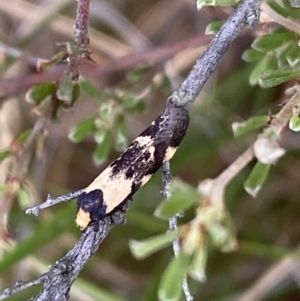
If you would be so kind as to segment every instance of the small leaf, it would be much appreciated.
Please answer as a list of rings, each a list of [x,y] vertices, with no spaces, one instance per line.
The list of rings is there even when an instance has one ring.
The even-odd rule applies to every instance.
[[[289,128],[293,131],[297,132],[300,131],[300,117],[297,115],[293,115],[290,120],[289,123]]]
[[[182,294],[182,285],[187,273],[189,263],[191,259],[190,256],[182,252],[180,252],[178,256],[173,258],[164,272],[161,280],[159,285],[158,296],[160,301],[179,301]]]
[[[209,23],[205,30],[205,34],[207,35],[210,34],[214,34],[218,33],[218,32],[224,23],[225,22],[220,21],[217,21]]]
[[[11,156],[13,153],[11,149],[4,149],[0,150],[0,162],[1,162],[5,159]]]
[[[255,39],[251,46],[252,48],[261,52],[267,53],[268,52],[278,48],[291,41],[295,39],[295,33],[294,33],[290,31],[286,31],[284,32],[275,32],[271,34],[266,34],[259,37]]]
[[[277,66],[277,60],[274,56],[268,55],[265,56],[265,57],[258,62],[252,71],[250,75],[249,82],[250,80],[250,85],[256,85],[262,73],[267,71],[268,70],[272,69]]]
[[[129,109],[131,109],[135,107],[140,101],[139,97],[137,95],[131,94],[128,93],[123,96],[123,104],[124,108],[128,110]]]
[[[106,130],[105,133],[102,143],[97,145],[97,147],[93,154],[93,158],[94,162],[96,165],[100,165],[107,160],[111,147],[112,141],[112,135],[111,131]]]
[[[15,140],[15,141],[19,141],[17,142],[22,144],[25,143],[31,134],[32,133],[32,129],[30,129],[23,131]]]
[[[295,43],[293,43],[289,48],[286,54],[286,58],[291,67],[293,67],[293,68],[297,66],[299,67],[300,57],[300,46]]]
[[[283,156],[285,154],[285,150],[279,146],[277,142],[265,137],[259,137],[255,142],[253,147],[256,158],[262,163],[267,164],[275,164],[279,158]]]
[[[198,250],[196,250],[194,256],[193,254],[193,259],[189,268],[188,274],[194,279],[199,282],[204,282],[206,279],[206,275],[205,271],[207,259],[208,247],[206,243],[205,243],[201,246],[200,246]]]
[[[275,1],[273,0],[268,0],[266,1],[271,8],[280,15],[286,18],[290,17],[289,16],[289,14],[285,8],[284,8],[279,4]]]
[[[63,60],[66,56],[66,51],[61,51],[59,52],[49,60],[42,59],[38,59],[37,62],[37,71],[40,72],[46,71],[48,69],[57,63]]]
[[[29,103],[37,105],[38,104],[48,96],[53,94],[55,92],[56,88],[56,87],[55,83],[44,83],[36,85],[28,90],[25,96],[25,100]]]
[[[258,79],[258,84],[263,88],[269,88],[275,86],[293,79],[299,77],[300,73],[300,70],[288,69],[289,70],[283,69],[285,70],[270,70],[263,73]]]
[[[117,123],[115,135],[114,148],[118,151],[123,151],[126,147],[128,143],[127,134],[127,130],[125,120],[124,118],[120,118],[119,122]]]
[[[100,102],[104,102],[105,100],[105,95],[99,92],[99,91],[89,80],[84,78],[85,79],[80,79],[79,84],[82,89],[87,95],[93,99],[94,99]]]
[[[103,143],[103,142],[107,134],[107,129],[104,127],[100,127],[102,128],[99,128],[96,132],[94,136],[94,138],[98,145],[99,144]]]
[[[243,122],[234,122],[232,125],[232,129],[235,137],[238,137],[245,134],[246,133],[253,131],[260,128],[266,124],[270,119],[270,117],[268,116],[254,116]]]
[[[58,87],[56,91],[56,95],[58,99],[62,101],[67,103],[71,103],[73,98],[73,83],[72,78],[70,75],[66,74],[62,76],[58,83]]]
[[[178,179],[174,179],[171,183],[171,198],[167,199],[160,203],[160,204],[155,211],[154,215],[159,218],[166,219],[175,216],[179,213],[183,212],[194,204],[200,201],[200,196],[195,188],[184,182]]]
[[[103,104],[100,108],[99,113],[100,118],[106,120],[111,121],[114,117],[115,112],[114,112],[112,104],[108,103]]]
[[[244,187],[248,194],[250,194],[252,197],[256,197],[257,194],[266,180],[270,169],[270,164],[264,164],[260,162],[257,162],[251,172],[244,184]]]
[[[130,240],[129,243],[129,247],[131,252],[135,258],[139,259],[143,259],[164,248],[172,244],[173,240],[178,236],[175,232],[168,232],[170,233],[166,233],[152,237],[148,239],[142,241]]]
[[[71,129],[68,136],[70,140],[76,143],[82,141],[89,133],[93,131],[95,127],[94,124],[95,120],[94,118],[90,118],[78,124],[78,125]]]
[[[243,53],[242,57],[244,61],[249,62],[257,61],[263,59],[263,58],[265,55],[265,54],[252,48],[249,49],[248,49]]]
[[[17,193],[19,204],[22,209],[27,208],[32,204],[31,197],[30,193],[26,189],[22,188],[20,188]]]

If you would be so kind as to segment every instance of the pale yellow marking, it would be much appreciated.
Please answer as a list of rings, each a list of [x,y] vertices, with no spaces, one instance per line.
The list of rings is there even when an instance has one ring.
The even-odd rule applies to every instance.
[[[86,212],[80,208],[79,209],[77,213],[75,221],[78,227],[82,230],[84,230],[88,225],[91,221],[90,214],[87,212]]]
[[[120,173],[113,176],[112,172],[113,168],[109,165],[85,190],[86,194],[90,192],[97,189],[101,189],[103,193],[103,199],[106,206],[107,206],[106,213],[108,213],[115,209],[120,203],[126,199],[131,192],[133,181],[132,179],[125,179],[125,173]],[[135,139],[139,146],[145,147],[145,152],[149,152],[150,156],[149,160],[154,160],[154,156],[155,148],[152,144],[153,144],[153,139],[149,136],[140,136]],[[170,160],[176,151],[176,148],[171,148],[167,148],[166,160]],[[146,175],[141,180],[141,186],[145,185],[150,179],[153,175]],[[129,163],[133,166],[140,156],[142,156],[144,152],[141,152],[137,157]]]
[[[136,142],[134,141],[139,142],[137,143],[143,146],[153,144],[153,141],[150,136],[139,136],[132,142]]]
[[[111,179],[110,177],[112,173],[112,168],[109,166],[85,189],[86,193],[90,192],[96,189],[101,189],[103,193],[103,199],[106,206],[107,206],[106,213],[108,213],[113,210],[117,206],[131,193],[132,180],[125,179],[124,174],[119,174]]]
[[[152,175],[149,174],[149,175],[144,176],[141,181],[142,182],[141,187],[143,186],[151,179]]]
[[[177,150],[177,148],[171,147],[167,147],[165,156],[164,161],[164,162],[169,160],[173,157]]]

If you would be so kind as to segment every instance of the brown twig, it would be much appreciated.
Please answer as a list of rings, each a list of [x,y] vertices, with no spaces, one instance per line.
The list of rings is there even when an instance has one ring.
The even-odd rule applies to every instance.
[[[107,61],[98,65],[92,64],[88,62],[83,62],[81,69],[81,73],[86,76],[99,76],[113,72],[126,70],[134,67],[138,65],[147,63],[151,64],[159,63],[166,59],[187,48],[192,47],[197,47],[207,45],[211,40],[213,36],[205,36],[201,35],[193,38],[170,44],[158,47],[139,53],[132,54],[112,60]],[[24,92],[29,88],[39,83],[57,81],[64,73],[64,66],[54,68],[50,71],[42,73],[38,73],[15,78],[4,79],[0,80],[0,101],[6,99],[11,96]]]

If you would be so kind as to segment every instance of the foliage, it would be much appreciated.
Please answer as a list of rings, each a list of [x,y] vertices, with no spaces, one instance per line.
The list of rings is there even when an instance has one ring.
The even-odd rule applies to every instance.
[[[76,290],[81,299],[88,297],[92,300],[155,300],[158,292],[159,300],[183,300],[181,284],[187,275],[195,299],[208,300],[230,299],[251,286],[274,263],[288,255],[296,256],[299,239],[297,228],[299,207],[298,196],[298,152],[297,136],[299,129],[299,100],[294,102],[286,123],[291,131],[287,134],[287,128],[275,120],[282,121],[282,108],[299,92],[298,81],[300,70],[299,33],[277,25],[270,27],[253,32],[253,42],[243,53],[232,48],[227,58],[228,70],[224,65],[207,96],[192,108],[189,131],[171,165],[175,177],[172,182],[172,197],[161,202],[159,174],[137,193],[128,213],[128,223],[112,232],[75,285],[70,297],[76,300]],[[179,74],[184,76],[194,61],[185,62],[186,54],[182,52],[177,55],[186,64],[180,68],[173,61],[175,70],[173,75],[168,62],[162,66],[141,63],[121,74],[115,73],[97,77],[89,76],[86,65],[82,68],[88,74],[79,76],[66,68],[58,80],[44,80],[30,87],[23,98],[20,90],[17,94],[27,102],[18,127],[14,118],[14,134],[8,144],[4,136],[9,119],[2,126],[0,158],[1,170],[6,176],[0,186],[0,198],[11,201],[5,214],[9,215],[10,226],[24,238],[12,248],[7,243],[0,267],[5,286],[11,286],[10,280],[21,277],[14,273],[14,267],[30,271],[30,278],[45,271],[48,263],[53,263],[69,249],[80,234],[73,224],[75,204],[64,205],[48,210],[37,218],[25,216],[23,210],[48,192],[59,194],[65,191],[66,186],[80,189],[89,183],[110,160],[127,147],[131,140],[155,118],[178,79]],[[66,39],[72,40],[72,27],[69,37],[54,28],[55,22],[66,22],[62,28],[68,28],[68,9],[56,14],[60,7],[54,3],[50,11],[46,0],[41,7],[47,19],[34,24],[34,32],[40,32],[36,37],[20,33],[16,39],[23,53],[28,48],[35,56],[48,55],[49,60],[38,60],[36,65],[42,79],[46,71],[64,66],[82,50],[73,42],[61,43],[55,54],[51,46],[62,33]],[[191,29],[185,20],[183,10],[175,23],[168,8],[163,8],[149,1],[131,11],[124,7],[114,7],[113,12],[120,18],[121,11],[155,40],[161,37],[166,45],[171,37],[188,36]],[[242,150],[253,144],[255,162],[248,167],[227,186],[221,203],[213,203],[210,187],[204,192],[195,184],[210,177],[209,184],[214,185],[219,174],[238,157]],[[128,49],[124,42],[110,36],[113,29],[122,37],[121,27],[103,26],[92,20],[90,28],[103,30],[104,36],[91,30],[91,46],[93,53],[84,53],[88,65],[92,59],[102,61],[106,55],[114,59],[118,55],[126,56]],[[279,15],[293,22],[299,21],[300,11],[285,0],[281,4],[273,0],[266,3]],[[289,278],[285,278],[287,286],[269,291],[263,300],[285,300],[299,295]],[[2,76],[6,78],[12,65],[20,72],[19,60],[8,52],[0,58]],[[206,14],[205,6],[221,6],[236,5],[236,1],[198,1],[196,6]],[[167,223],[163,220],[178,215],[180,224],[177,232],[167,232]],[[28,126],[28,119],[32,122],[46,116],[53,126],[45,126],[39,131],[33,126]],[[142,16],[149,14],[153,17],[163,15],[166,22],[150,27]],[[170,254],[173,239],[179,239],[182,248],[177,257]],[[224,20],[208,24],[206,34],[217,33]],[[54,37],[45,48],[41,33],[50,28]],[[20,21],[20,29],[32,26],[26,12]],[[23,9],[40,7],[28,2]],[[193,21],[203,25],[195,11]],[[135,32],[134,36],[142,46],[143,39]],[[3,229],[7,228],[4,216],[0,224]],[[13,26],[7,24],[10,34],[14,35]],[[0,31],[1,39],[8,44],[8,40]],[[26,267],[21,263],[30,254]],[[95,7],[101,8],[101,1],[95,1]],[[13,16],[14,8],[11,6],[9,16]],[[245,61],[235,65],[241,56]],[[137,261],[129,252],[129,248],[135,257],[144,261]],[[0,5],[0,15],[4,14],[4,8]],[[288,141],[281,145],[283,135]],[[169,21],[174,25],[165,29]],[[29,67],[25,79],[30,78]],[[8,116],[13,116],[14,111],[8,111]],[[251,35],[245,31],[244,38]],[[174,9],[180,7],[175,2]]]

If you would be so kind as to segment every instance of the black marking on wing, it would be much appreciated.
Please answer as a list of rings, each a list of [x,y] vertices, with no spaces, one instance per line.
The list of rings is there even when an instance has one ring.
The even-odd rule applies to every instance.
[[[106,215],[106,206],[103,200],[103,194],[101,190],[99,188],[88,193],[84,193],[79,196],[77,202],[77,206],[78,210],[80,208],[84,211],[90,213],[90,217],[91,221],[95,221],[103,219]]]
[[[168,151],[174,153],[184,137],[188,126],[189,118],[187,110],[181,107],[178,108],[168,107],[153,121],[151,125],[147,128],[126,148],[124,152],[101,173],[88,188],[96,185],[97,188],[87,193],[80,196],[78,200],[78,209],[90,214],[91,221],[104,219],[105,215],[110,214],[119,208],[126,202],[131,199],[138,189],[146,183],[155,172],[162,166],[163,162],[172,157],[172,155],[167,155]],[[108,183],[124,183],[125,187],[113,185]],[[110,195],[110,201],[103,199],[103,195]],[[120,200],[113,197],[118,190]],[[126,190],[126,193],[121,192]]]

